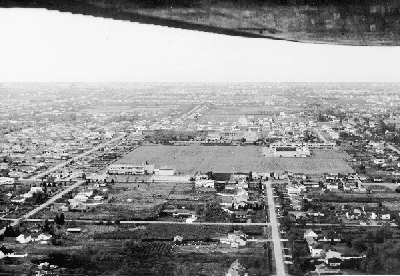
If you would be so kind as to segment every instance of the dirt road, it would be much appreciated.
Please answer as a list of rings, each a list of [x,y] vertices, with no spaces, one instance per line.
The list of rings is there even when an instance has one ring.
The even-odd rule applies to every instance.
[[[283,256],[283,252],[280,239],[278,224],[275,206],[275,201],[274,203],[272,184],[271,182],[267,182],[266,185],[266,190],[268,202],[269,210],[269,216],[271,228],[273,244],[274,254],[276,266],[276,275],[279,276],[284,276],[286,275]]]

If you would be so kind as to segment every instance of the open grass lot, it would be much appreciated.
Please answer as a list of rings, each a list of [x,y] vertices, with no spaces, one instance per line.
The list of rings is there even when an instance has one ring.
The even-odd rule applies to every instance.
[[[348,156],[344,153],[332,151],[326,151],[316,152],[315,155],[309,158],[267,158],[262,155],[262,148],[255,146],[171,146],[155,145],[153,146],[142,146],[137,148],[117,161],[115,163],[132,163],[141,164],[147,161],[155,164],[156,168],[166,165],[173,167],[180,173],[187,174],[192,174],[197,171],[230,172],[247,172],[251,171],[266,172],[281,172],[285,171],[300,172],[315,174],[327,172],[337,173],[340,172],[350,172],[354,171],[342,160]]]
[[[70,211],[65,213],[66,218],[70,220],[127,220],[152,218],[156,217],[160,211],[163,204],[169,199],[170,195],[174,194],[178,194],[192,191],[192,184],[176,183],[127,183],[124,182],[120,183],[115,183],[110,187],[109,194],[109,200],[103,204],[88,212]],[[38,213],[34,218],[54,218],[58,212],[47,209]],[[186,196],[185,199],[193,199],[189,196]]]

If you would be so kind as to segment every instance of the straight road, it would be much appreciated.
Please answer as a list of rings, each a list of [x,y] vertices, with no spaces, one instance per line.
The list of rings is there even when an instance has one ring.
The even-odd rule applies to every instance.
[[[274,195],[271,182],[266,182],[266,188],[269,210],[269,215],[273,244],[274,254],[276,265],[276,276],[284,276],[286,275],[283,256],[283,251],[280,239],[277,217],[276,213],[275,204],[273,196]]]
[[[10,226],[14,226],[18,224],[21,219],[27,219],[52,204],[57,200],[61,198],[64,195],[86,182],[85,180],[80,180],[59,193],[55,195],[47,201],[41,205],[32,210],[18,219],[13,220],[13,221]],[[0,230],[0,234],[4,234],[5,228]]]
[[[323,140],[324,143],[328,143],[328,142],[325,137],[321,134],[318,128],[315,128],[315,130],[317,133],[320,139]]]
[[[224,225],[231,226],[238,225],[247,226],[268,226],[271,224],[269,223],[233,223],[211,222],[197,222],[189,223],[178,221],[120,221],[120,224],[182,224],[203,225]],[[96,220],[81,220],[77,219],[79,220],[73,220],[78,223],[92,223],[90,224],[100,223],[100,221]],[[40,222],[44,221],[44,219],[27,219],[28,222]],[[14,219],[13,219],[9,219],[7,220],[14,221]],[[49,219],[50,222],[53,219]],[[67,222],[72,220],[66,220]],[[110,222],[114,223],[114,220]]]
[[[11,223],[11,227],[17,225],[21,219],[27,219],[53,203],[67,193],[78,187],[87,181],[84,180],[80,180],[78,181],[59,193],[55,195],[47,201],[41,205],[32,210],[26,214],[15,220]],[[93,148],[92,149],[73,158],[41,173],[37,175],[30,178],[29,180],[35,180],[39,179],[44,176],[65,166],[73,161],[78,160],[92,153],[109,144],[119,140],[126,136],[126,133],[122,135],[114,138]],[[0,234],[4,234],[5,228],[0,229]]]
[[[119,140],[125,137],[128,134],[124,134],[120,136],[119,136],[99,145],[69,160],[47,170],[37,175],[33,176],[27,180],[36,180],[40,179],[44,176],[61,168],[64,167],[69,164],[73,161],[76,161],[92,153],[109,144]]]
[[[387,148],[388,148],[394,151],[399,154],[400,154],[400,151],[395,147],[393,145],[387,144]]]

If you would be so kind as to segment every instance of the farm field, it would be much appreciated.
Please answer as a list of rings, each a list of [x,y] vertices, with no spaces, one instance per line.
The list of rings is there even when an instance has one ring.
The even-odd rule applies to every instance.
[[[48,262],[63,268],[68,275],[225,275],[232,263],[238,260],[244,271],[250,275],[269,275],[270,263],[269,252],[264,246],[269,242],[248,242],[247,247],[233,248],[216,240],[220,237],[226,237],[227,233],[233,230],[231,226],[164,225],[129,225],[80,225],[82,233],[65,233],[66,228],[75,226],[71,221],[55,231],[60,235],[61,245],[56,246],[51,244],[41,245],[34,243],[23,244],[7,243],[7,247],[20,253],[29,252],[29,256],[24,261],[27,269],[32,269],[42,262]],[[239,228],[251,236],[262,238],[262,228],[258,226],[243,226]],[[184,238],[183,242],[176,244],[172,241],[176,235],[180,235]]]
[[[287,171],[308,173],[308,174],[348,172],[354,172],[343,159],[348,157],[345,153],[339,152],[317,151],[315,155],[309,158],[285,158],[273,157],[267,158],[262,155],[262,148],[254,146],[173,146],[154,145],[154,146],[140,146],[114,163],[132,163],[141,164],[147,161],[151,164],[155,164],[156,168],[167,165],[176,169],[178,173],[187,174],[193,174],[197,171],[208,172],[206,171],[221,172],[243,172],[247,173],[251,171],[264,172],[282,172]]]

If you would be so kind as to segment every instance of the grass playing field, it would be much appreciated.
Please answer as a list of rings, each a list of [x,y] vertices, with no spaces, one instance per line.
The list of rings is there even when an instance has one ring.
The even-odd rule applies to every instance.
[[[115,163],[127,163],[142,164],[146,161],[158,168],[165,165],[175,168],[177,172],[187,174],[192,174],[197,171],[208,172],[206,171],[221,172],[248,172],[252,171],[263,172],[281,172],[286,171],[310,173],[308,174],[347,172],[353,171],[342,158],[347,158],[344,154],[333,151],[326,151],[316,152],[312,157],[306,158],[278,158],[280,157],[267,158],[262,155],[262,148],[257,146],[171,146],[156,145],[152,146],[143,146],[139,147],[119,160]]]

